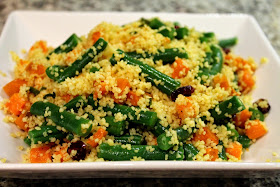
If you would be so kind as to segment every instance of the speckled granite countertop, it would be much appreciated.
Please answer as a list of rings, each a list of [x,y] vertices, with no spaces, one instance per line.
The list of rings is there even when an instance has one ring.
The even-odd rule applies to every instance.
[[[9,13],[15,10],[44,10],[57,11],[61,10],[72,11],[136,11],[159,12],[175,12],[198,13],[244,13],[253,15],[257,20],[263,30],[278,53],[280,55],[280,0],[225,0],[221,1],[211,0],[191,0],[187,1],[183,0],[132,0],[128,1],[124,0],[83,0],[85,1],[69,0],[0,0],[0,34],[1,32],[7,17]],[[70,186],[74,185],[85,186],[89,184],[92,185],[104,186],[111,185],[123,186],[142,185],[149,186],[169,184],[172,185],[176,184],[181,186],[185,185],[206,186],[209,184],[211,186],[219,186],[223,185],[228,186],[241,186],[245,185],[256,186],[280,186],[280,176],[268,177],[269,178],[259,179],[250,178],[248,179],[167,179],[113,179],[109,180],[99,179],[50,180],[42,180],[38,179],[34,180],[10,179],[0,178],[0,186],[31,186],[43,183],[49,186]]]

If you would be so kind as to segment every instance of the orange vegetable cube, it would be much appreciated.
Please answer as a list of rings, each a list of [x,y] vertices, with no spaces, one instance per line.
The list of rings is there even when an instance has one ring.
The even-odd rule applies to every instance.
[[[248,109],[246,109],[242,111],[238,113],[237,113],[234,119],[235,124],[236,126],[241,128],[245,128],[245,125],[246,121],[250,119],[252,115],[252,111],[251,113]]]
[[[44,74],[46,69],[45,68],[43,65],[34,65],[33,63],[29,63],[25,69],[25,70],[31,74],[35,74],[40,75]]]
[[[249,121],[245,123],[245,134],[251,139],[256,139],[261,137],[267,133],[267,131],[268,131],[266,126],[265,123],[257,119],[255,120],[249,120]]]
[[[226,76],[227,75],[220,74],[218,75],[217,75],[213,78],[213,82],[215,86],[219,84],[220,87],[226,89],[224,90],[228,90],[230,89],[230,85],[228,80]]]
[[[241,92],[245,94],[250,92],[254,87],[255,83],[255,78],[254,80],[253,72],[249,71],[251,70],[246,69],[244,70],[242,70],[238,72],[238,84],[241,89]]]
[[[216,149],[211,148],[207,148],[206,150],[206,154],[208,154],[210,158],[209,159],[210,161],[214,161],[219,158],[218,154],[218,150]]]
[[[206,146],[210,146],[211,142],[213,142],[216,146],[219,142],[219,140],[215,133],[214,133],[207,127],[205,127],[203,128],[204,132],[200,134],[199,132],[196,132],[193,138],[193,141],[204,141]]]
[[[172,74],[172,78],[181,78],[187,75],[187,74],[189,70],[189,68],[185,65],[183,64],[183,60],[179,58],[177,58],[173,64],[171,66],[173,69],[174,70]]]
[[[242,144],[241,144],[238,142],[234,142],[230,144],[228,148],[226,148],[226,153],[227,153],[237,158],[239,159],[237,160],[241,160],[242,150]]]
[[[26,126],[26,122],[23,122],[23,118],[27,115],[23,114],[21,114],[20,116],[16,118],[15,123],[19,128],[25,131],[28,131],[28,128]]]
[[[9,112],[13,114],[18,116],[19,115],[20,115],[25,106],[27,102],[26,100],[19,95],[19,93],[16,93],[12,95],[9,100],[5,105],[8,109]]]
[[[25,80],[20,79],[16,79],[12,81],[5,85],[3,88],[7,95],[10,97],[14,94],[17,93],[19,93],[20,89],[21,86],[27,83]]]
[[[34,148],[33,147],[30,151],[30,162],[33,163],[46,163],[50,161],[51,161],[51,150],[49,146],[45,145],[40,147]]]
[[[140,99],[139,95],[138,97],[137,94],[135,92],[131,91],[129,91],[127,96],[127,100],[132,104],[130,105],[137,106],[139,105],[137,104]]]
[[[102,128],[100,128],[96,131],[98,132],[96,132],[85,142],[88,144],[92,146],[92,147],[96,147],[98,146],[98,142],[104,137],[108,134],[108,132]]]
[[[99,85],[98,85],[94,93],[94,97],[95,99],[100,98],[102,97],[100,96],[106,95],[108,92],[106,88],[107,84],[103,82]]]
[[[38,41],[30,48],[29,52],[31,52],[36,49],[41,49],[43,53],[47,53],[48,52],[48,48],[47,47],[46,42],[45,42],[41,40],[39,41]]]
[[[101,37],[101,33],[98,31],[97,31],[93,33],[92,36],[93,43],[94,43]]]
[[[180,97],[180,94],[179,96],[175,101],[176,105],[176,110],[179,117],[183,120],[188,117],[191,118],[193,118],[197,116],[197,112],[193,104],[192,98],[190,97]]]

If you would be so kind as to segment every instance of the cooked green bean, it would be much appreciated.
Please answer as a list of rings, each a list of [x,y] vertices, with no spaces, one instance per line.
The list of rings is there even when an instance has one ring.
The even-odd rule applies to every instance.
[[[82,71],[83,68],[90,62],[99,54],[103,51],[104,51],[107,46],[107,42],[104,39],[100,38],[95,42],[95,43],[92,48],[90,48],[79,58],[70,66],[69,66],[64,69],[62,69],[62,72],[57,75],[53,75],[57,78],[53,79],[60,83],[61,82],[65,81],[66,78],[70,78],[75,76]],[[52,78],[54,76],[52,76],[48,78]],[[51,68],[50,66],[48,69]]]
[[[239,136],[237,141],[242,144],[243,149],[244,148],[248,148],[252,143],[250,139],[245,135],[241,135]]]
[[[118,53],[123,54],[124,54],[124,56],[123,60],[127,62],[128,64],[140,67],[140,69],[143,71],[141,72],[148,75],[145,77],[148,82],[150,82],[156,87],[163,92],[170,96],[172,92],[176,90],[180,85],[180,82],[160,72],[154,68],[142,62],[127,55],[122,51],[118,49]],[[113,65],[117,63],[113,56],[110,60],[110,61]],[[160,84],[156,84],[155,81],[155,80],[160,81],[162,82]]]
[[[236,37],[232,37],[234,38],[231,38],[219,40],[219,46],[223,48],[228,48],[233,46],[237,44],[238,40],[238,38]]]
[[[36,102],[32,105],[30,110],[31,114],[36,115],[43,116],[49,118],[57,125],[63,127],[67,130],[80,136],[84,137],[88,135],[91,131],[92,125],[89,125],[89,120],[88,120],[66,111],[64,111],[57,106],[57,105],[47,102],[37,101],[39,102]]]
[[[136,135],[123,135],[125,136],[115,137],[114,136],[114,141],[118,143],[125,144],[137,145],[141,145],[143,141],[143,140],[142,136]]]
[[[204,35],[199,38],[201,43],[205,42],[209,42],[213,40],[215,36],[216,35],[212,32],[206,32],[208,33],[204,33],[202,34]]]
[[[229,139],[230,138],[235,141],[238,139],[239,135],[239,134],[235,128],[231,128],[228,124],[227,127],[227,131],[230,131]]]
[[[171,142],[171,140],[172,136],[167,136],[167,134],[165,133],[162,134],[157,137],[157,143],[159,148],[163,150],[168,150],[175,145]]]
[[[24,142],[28,145],[31,146],[31,142],[32,143],[30,138],[28,136],[24,138]]]
[[[73,109],[76,113],[80,107],[82,107],[86,106],[86,101],[81,97],[83,96],[78,96],[74,98],[64,105],[66,108],[66,110],[70,110]]]
[[[196,147],[195,147],[191,144],[185,144],[184,147],[185,155],[185,159],[189,161],[195,160],[194,159],[194,158],[199,152]]]
[[[160,134],[157,139],[158,146],[163,150],[167,150],[174,146],[175,145],[171,143],[171,138],[172,138],[171,136],[167,136],[166,132],[165,132],[161,134]],[[186,130],[181,127],[178,128],[173,130],[177,133],[177,135],[178,141],[181,142],[185,142],[191,135],[188,130]],[[161,128],[160,132],[162,130]]]
[[[252,112],[252,115],[250,119],[251,120],[259,119],[260,121],[264,121],[264,116],[262,112],[256,108],[251,108],[250,106],[249,111]]]
[[[99,158],[103,158],[106,160],[119,161],[126,160],[130,160],[134,158],[135,157],[140,157],[146,160],[165,160],[165,156],[167,153],[158,148],[158,146],[138,145],[131,145],[129,149],[125,148],[124,147],[123,149],[121,145],[116,145],[110,146],[109,144],[103,143],[99,146],[99,151],[97,154]]]
[[[119,113],[119,112],[124,115],[128,115],[127,119],[129,122],[133,122],[133,123],[141,125],[145,125],[149,127],[153,127],[157,121],[158,120],[157,115],[157,113],[150,111],[140,111],[139,113],[135,111],[132,107],[127,106],[118,104],[115,103],[113,108],[108,107],[108,106],[103,108],[104,111],[110,111],[114,114]]]
[[[153,54],[146,52],[144,54],[133,52],[127,52],[126,54],[131,57],[134,58],[138,58],[136,59],[143,58],[151,58],[155,61],[162,60],[163,64],[172,63],[174,62],[176,57],[188,59],[188,55],[186,51],[184,49],[174,48],[169,48],[162,51],[159,50],[157,53]]]
[[[214,107],[215,108],[209,110],[209,111],[214,119],[216,123],[220,123],[224,121],[223,120],[227,118],[231,115],[235,114],[245,109],[245,107],[241,100],[236,96],[234,96],[229,99],[220,103]]]
[[[182,28],[177,28],[176,31],[177,35],[176,36],[175,35],[176,39],[180,40],[184,38],[186,36],[188,36],[189,32],[188,28],[184,27],[180,27]]]
[[[170,128],[169,124],[167,127],[165,127],[160,124],[160,120],[158,120],[154,127],[154,129],[152,131],[155,136],[158,136],[164,133],[165,131],[166,130]]]
[[[185,158],[185,154],[184,154],[185,152],[183,146],[179,146],[178,149],[179,150],[169,150],[168,153],[168,160],[183,160]]]
[[[150,20],[145,20],[145,23],[149,25],[152,29],[158,29],[158,33],[162,34],[163,36],[168,37],[171,39],[173,39],[175,34],[175,30],[174,27],[168,27],[162,22],[157,18],[154,18]]]
[[[117,136],[119,136],[123,135],[125,128],[125,121],[120,121],[116,122],[114,116],[106,116],[105,118],[106,122],[110,125],[105,129],[107,130],[109,134]]]
[[[55,140],[64,138],[66,135],[62,132],[57,129],[56,126],[46,125],[46,123],[44,123],[39,127],[38,128],[40,129],[34,129],[28,132],[28,135],[32,143],[37,144],[40,142],[42,143],[49,142],[53,139]]]
[[[52,54],[55,53],[57,54],[62,53],[67,53],[73,50],[77,45],[80,39],[75,33],[73,34],[61,45],[55,49],[51,52],[49,54],[46,58],[49,59]]]
[[[219,47],[215,45],[212,45],[210,46],[211,52],[206,52],[206,56],[203,63],[206,64],[207,62],[209,66],[206,66],[200,67],[198,75],[198,77],[200,77],[202,81],[203,84],[204,80],[206,77],[207,78],[212,75],[216,75],[217,73],[221,72],[221,71],[223,64],[223,54],[220,48],[221,47]],[[205,78],[203,78],[204,76]]]

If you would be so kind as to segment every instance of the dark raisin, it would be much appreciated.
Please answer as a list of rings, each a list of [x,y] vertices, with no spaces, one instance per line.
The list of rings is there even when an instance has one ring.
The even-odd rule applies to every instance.
[[[174,27],[175,29],[179,29],[181,27],[179,25],[175,25]]]
[[[71,154],[71,153],[74,149],[76,152],[77,153],[73,156],[71,156],[73,160],[78,160],[76,161],[83,160],[84,160],[86,156],[87,152],[86,145],[85,143],[81,141],[77,141],[77,142],[70,143],[72,144],[68,147],[67,151],[70,156]]]
[[[228,48],[223,48],[223,51],[227,54],[231,52],[232,51]]]
[[[172,101],[175,101],[179,94],[181,94],[185,96],[192,96],[190,95],[194,92],[194,88],[192,86],[188,85],[188,86],[178,88],[178,89],[172,92],[171,97]]]
[[[264,114],[268,113],[270,111],[271,107],[266,99],[258,99],[255,103],[254,101],[254,106],[255,104],[258,109],[259,110]],[[262,102],[267,102],[267,106],[266,107],[262,106],[260,106],[261,101]]]

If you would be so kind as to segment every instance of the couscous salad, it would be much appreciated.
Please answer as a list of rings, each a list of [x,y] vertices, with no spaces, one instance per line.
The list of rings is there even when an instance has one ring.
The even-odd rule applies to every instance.
[[[91,30],[87,36],[72,35],[62,44],[56,48],[48,46],[46,41],[37,41],[21,59],[16,53],[11,52],[13,60],[16,62],[14,79],[2,88],[9,97],[1,103],[1,108],[6,114],[5,121],[15,124],[21,131],[20,136],[29,147],[23,157],[24,162],[30,163],[110,161],[133,160],[175,160],[198,161],[240,161],[246,149],[259,138],[266,134],[268,130],[264,121],[270,109],[268,101],[262,98],[252,102],[251,92],[255,87],[255,73],[257,66],[252,58],[245,59],[233,53],[231,49],[237,42],[237,37],[222,40],[218,40],[213,32],[201,32],[173,22],[165,22],[156,17],[151,19],[143,19],[121,26],[103,22]]]

